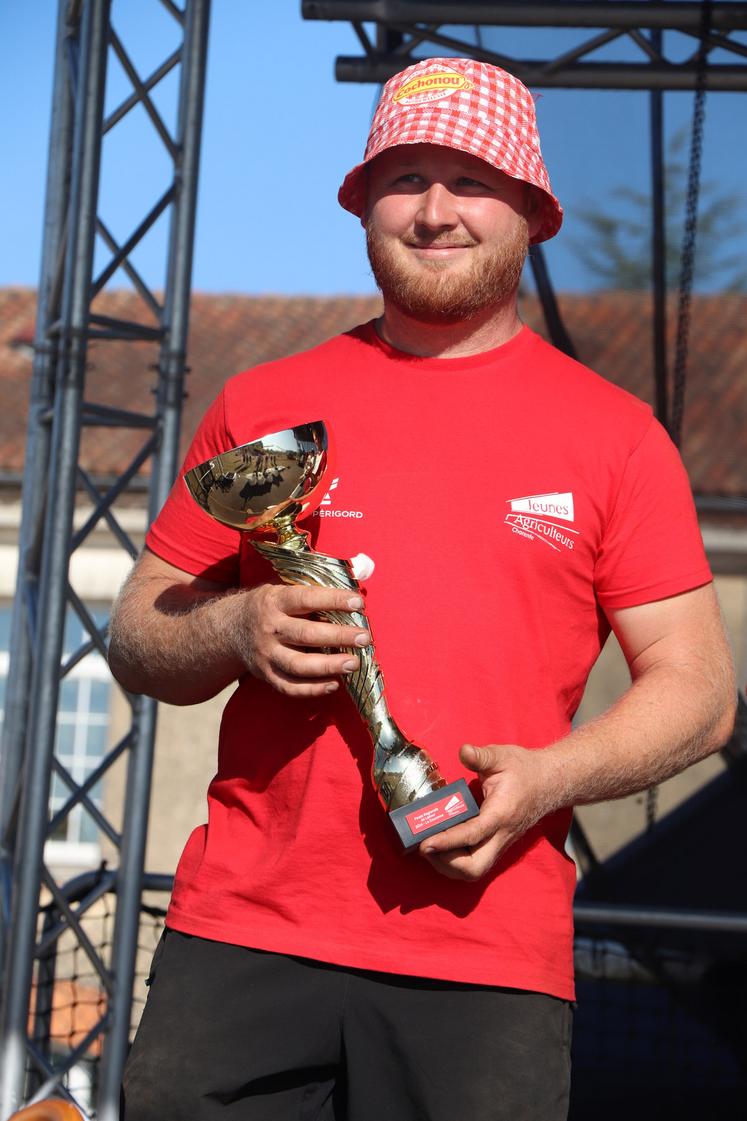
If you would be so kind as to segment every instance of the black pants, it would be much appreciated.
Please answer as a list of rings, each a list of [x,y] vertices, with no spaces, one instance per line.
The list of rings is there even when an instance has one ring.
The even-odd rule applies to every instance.
[[[570,1075],[571,1006],[566,1002],[541,994],[358,971],[209,941],[168,930],[156,953],[146,1009],[127,1064],[123,1089],[123,1121],[356,1121],[563,1121],[567,1116]]]

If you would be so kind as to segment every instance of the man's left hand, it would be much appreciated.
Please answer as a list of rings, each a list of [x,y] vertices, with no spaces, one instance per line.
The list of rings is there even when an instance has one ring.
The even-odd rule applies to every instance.
[[[556,808],[549,801],[541,751],[526,749],[516,745],[489,745],[481,747],[466,745],[461,748],[460,756],[464,764],[479,774],[483,792],[483,800],[478,816],[429,838],[421,844],[420,851],[438,872],[450,878],[471,881],[480,879],[510,845],[547,813]]]

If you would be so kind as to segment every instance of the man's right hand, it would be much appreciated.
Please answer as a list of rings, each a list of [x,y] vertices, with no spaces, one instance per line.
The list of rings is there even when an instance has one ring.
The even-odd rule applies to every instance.
[[[234,638],[238,655],[252,674],[287,696],[317,696],[335,691],[339,686],[339,676],[355,672],[359,667],[359,658],[349,650],[367,646],[371,640],[370,632],[360,627],[339,625],[310,617],[326,611],[362,611],[363,600],[349,590],[314,586],[260,585],[233,598],[234,618]]]
[[[136,564],[116,603],[111,622],[109,661],[115,677],[128,692],[146,694],[171,704],[195,704],[210,698],[248,672],[289,696],[319,696],[339,688],[339,676],[358,669],[358,657],[350,652],[372,641],[366,629],[324,622],[312,617],[323,611],[360,611],[363,603],[356,593],[345,589],[268,584],[250,588],[228,588],[180,570],[146,549]]]

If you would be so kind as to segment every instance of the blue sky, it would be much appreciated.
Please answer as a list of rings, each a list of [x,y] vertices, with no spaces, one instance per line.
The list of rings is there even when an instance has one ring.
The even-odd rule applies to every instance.
[[[336,55],[361,53],[349,24],[302,21],[298,0],[246,3],[240,0],[213,0],[194,274],[194,289],[254,293],[352,294],[374,292],[358,222],[338,207],[335,193],[344,173],[360,158],[377,91],[375,86],[336,83],[333,72]],[[0,177],[0,285],[37,282],[50,105],[56,0],[0,4],[0,97],[5,174]],[[646,189],[648,178],[648,101],[644,93],[545,90],[537,103],[543,146],[554,189],[567,211],[563,232],[546,248],[554,282],[559,290],[585,290],[595,283],[572,253],[571,241],[582,234],[578,216],[590,202],[610,202],[610,190],[622,184]],[[117,238],[124,240],[166,186],[169,162],[139,107],[109,134],[104,146],[100,213]],[[743,195],[747,171],[745,95],[714,93],[707,99],[704,175]],[[113,0],[113,23],[143,76],[155,67],[177,40],[173,22],[157,0]],[[509,53],[539,59],[580,41],[580,31],[484,28],[483,41]],[[166,227],[160,222],[133,256],[150,284],[162,284]],[[669,133],[687,124],[692,110],[692,94],[666,94],[665,115]],[[130,90],[116,62],[110,64],[109,109]],[[176,84],[169,78],[154,98],[171,124]],[[747,256],[746,231],[733,248]]]

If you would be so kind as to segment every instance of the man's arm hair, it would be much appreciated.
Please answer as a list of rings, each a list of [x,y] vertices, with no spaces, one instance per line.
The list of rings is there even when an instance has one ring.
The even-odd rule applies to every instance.
[[[609,619],[630,668],[632,685],[606,713],[582,726],[550,750],[558,754],[557,782],[561,791],[567,785],[567,793],[558,795],[559,804],[576,805],[625,796],[667,779],[721,747],[733,730],[736,701],[736,687],[733,660],[712,584],[664,600],[609,612]]]
[[[173,704],[182,705],[197,703],[215,695],[247,670],[236,653],[234,635],[238,590],[195,577],[173,566],[146,549],[131,572],[113,607],[110,629],[109,663],[114,677],[129,692],[142,693]]]
[[[332,623],[310,617],[326,612],[361,611],[363,600],[348,589],[266,583],[246,588],[226,588],[178,569],[146,549],[124,586],[112,612],[109,660],[113,675],[126,690],[178,705],[194,704],[208,699],[248,672],[287,696],[317,696],[337,690],[341,675],[357,671],[359,664],[355,649],[369,644],[371,636],[362,627]]]

